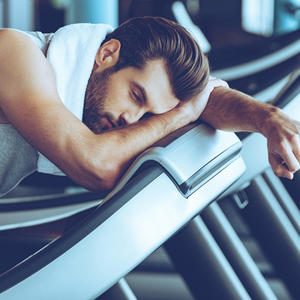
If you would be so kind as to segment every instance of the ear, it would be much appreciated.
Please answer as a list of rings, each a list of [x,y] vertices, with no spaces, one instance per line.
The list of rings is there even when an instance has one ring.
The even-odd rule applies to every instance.
[[[115,39],[111,39],[102,45],[97,52],[95,59],[95,64],[99,67],[106,67],[113,66],[118,61],[119,57],[120,49],[121,45],[120,41]]]

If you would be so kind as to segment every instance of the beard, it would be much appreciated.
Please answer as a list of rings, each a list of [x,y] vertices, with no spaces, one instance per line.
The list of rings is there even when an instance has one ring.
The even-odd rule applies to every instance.
[[[99,73],[92,73],[89,79],[85,95],[83,115],[83,123],[88,126],[88,128],[97,134],[105,130],[109,129],[106,122],[104,121],[107,117],[111,118],[110,113],[106,112],[104,106],[105,100],[107,96],[108,85],[112,74],[115,73],[114,67],[110,67]]]

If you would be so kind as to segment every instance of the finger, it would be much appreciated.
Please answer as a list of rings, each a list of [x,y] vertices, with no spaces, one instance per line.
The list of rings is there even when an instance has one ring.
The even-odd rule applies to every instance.
[[[269,162],[275,174],[280,177],[284,177],[288,179],[293,179],[293,173],[290,171],[289,170],[284,162],[279,156],[274,154],[270,154],[269,157]]]
[[[300,161],[300,137],[299,135],[295,135],[291,143],[292,150],[295,156],[299,163]]]
[[[292,151],[291,145],[287,143],[285,143],[285,144],[281,149],[281,151],[277,153],[281,158],[282,162],[283,160],[289,170],[290,171],[294,173],[295,172],[300,168],[300,164],[293,151],[294,150],[296,151],[296,149],[293,149]]]

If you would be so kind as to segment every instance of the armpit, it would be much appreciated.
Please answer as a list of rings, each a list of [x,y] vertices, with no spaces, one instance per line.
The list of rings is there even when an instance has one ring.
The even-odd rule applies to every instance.
[[[4,113],[1,109],[0,107],[0,124],[8,124],[9,123]]]

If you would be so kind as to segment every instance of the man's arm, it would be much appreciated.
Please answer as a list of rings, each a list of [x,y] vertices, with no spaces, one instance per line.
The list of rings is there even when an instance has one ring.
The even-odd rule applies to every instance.
[[[291,119],[280,109],[268,104],[257,101],[250,97],[240,92],[222,87],[219,87],[214,89],[204,110],[200,118],[216,128],[224,130],[257,132],[261,133],[267,138],[268,144],[269,161],[272,168],[276,175],[292,179],[293,173],[300,168],[300,142],[298,129],[300,128],[300,123]]]
[[[61,101],[57,92],[55,78],[51,67],[41,51],[34,44],[29,38],[18,32],[9,30],[0,30],[0,107],[5,117],[29,143],[54,163],[74,180],[89,189],[102,190],[110,189],[122,173],[130,161],[146,148],[167,134],[187,124],[198,116],[191,110],[189,105],[181,105],[166,113],[149,118],[125,128],[113,130],[97,135],[92,132],[65,107]]]

